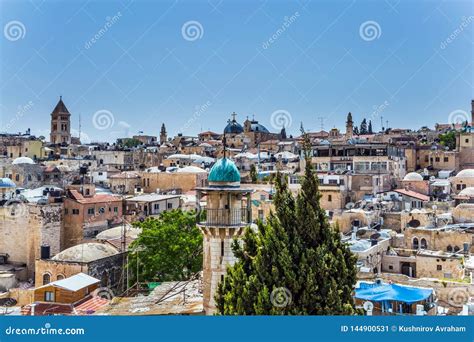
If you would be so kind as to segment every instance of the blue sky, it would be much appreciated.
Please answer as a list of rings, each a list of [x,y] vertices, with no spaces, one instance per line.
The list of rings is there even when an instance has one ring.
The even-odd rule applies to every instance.
[[[113,140],[118,137],[142,132],[157,135],[163,121],[171,135],[178,133],[195,134],[202,130],[221,132],[232,112],[236,111],[239,122],[253,116],[273,132],[279,129],[281,115],[289,133],[298,134],[301,121],[308,130],[337,127],[343,129],[346,115],[350,110],[357,124],[364,117],[373,120],[374,129],[380,129],[382,117],[392,127],[414,128],[448,121],[452,111],[470,111],[470,102],[473,97],[473,37],[474,13],[472,1],[244,1],[129,1],[34,1],[2,0],[0,16],[3,33],[0,46],[1,72],[0,104],[1,118],[0,131],[19,132],[31,127],[33,134],[49,136],[49,116],[61,94],[72,115],[72,128],[77,131],[80,113],[84,140]]]

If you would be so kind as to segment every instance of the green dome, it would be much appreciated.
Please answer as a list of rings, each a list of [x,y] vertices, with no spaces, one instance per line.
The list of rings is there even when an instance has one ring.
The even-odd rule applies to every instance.
[[[240,182],[240,174],[235,164],[230,159],[226,158],[222,158],[215,163],[210,172],[208,179],[209,182]]]

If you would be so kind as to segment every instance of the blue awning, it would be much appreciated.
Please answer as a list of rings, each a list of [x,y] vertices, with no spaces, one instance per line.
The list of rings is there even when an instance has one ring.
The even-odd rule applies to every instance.
[[[433,291],[432,289],[405,286],[396,284],[382,284],[360,283],[360,287],[355,290],[355,298],[363,300],[367,300],[376,302],[387,301],[398,301],[408,303],[410,304],[428,299],[432,295]]]

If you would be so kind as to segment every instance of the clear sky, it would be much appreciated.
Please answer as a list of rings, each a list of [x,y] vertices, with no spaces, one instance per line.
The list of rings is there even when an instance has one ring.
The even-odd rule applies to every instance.
[[[450,113],[461,110],[469,112],[473,96],[474,18],[473,1],[417,1],[413,0],[347,1],[223,1],[219,0],[189,1],[41,1],[1,0],[0,16],[3,34],[0,47],[1,73],[0,91],[1,131],[19,132],[31,128],[33,134],[49,137],[50,114],[61,95],[72,116],[72,127],[76,135],[81,114],[83,140],[113,141],[118,137],[138,133],[158,135],[161,124],[165,123],[169,134],[196,134],[202,130],[222,131],[231,113],[235,111],[240,122],[251,116],[274,132],[284,123],[291,134],[298,134],[301,121],[308,130],[339,128],[343,130],[347,113],[351,111],[357,124],[365,117],[372,119],[375,131],[380,129],[382,117],[391,127],[414,128],[449,121]]]

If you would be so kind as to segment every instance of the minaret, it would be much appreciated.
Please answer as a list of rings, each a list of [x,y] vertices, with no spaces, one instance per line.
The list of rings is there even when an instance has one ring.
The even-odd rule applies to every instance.
[[[164,144],[167,140],[167,134],[166,130],[165,125],[166,124],[162,123],[160,134],[160,145]]]
[[[350,111],[347,116],[346,127],[346,131],[345,136],[347,141],[353,137],[353,124],[352,115]]]
[[[471,126],[474,127],[474,99],[472,100],[471,101]]]
[[[50,142],[54,144],[71,144],[70,123],[70,117],[71,115],[62,100],[62,96],[61,95],[59,101],[51,114],[51,125]]]
[[[240,238],[243,234],[246,226],[251,224],[251,200],[250,195],[253,189],[245,189],[240,187],[240,174],[235,164],[229,159],[225,157],[216,162],[210,172],[208,179],[209,183],[208,187],[197,188],[198,219],[204,210],[206,214],[203,220],[198,220],[198,226],[203,234],[203,301],[204,309],[207,315],[213,315],[216,310],[215,297],[218,285],[224,278],[228,266],[234,264],[236,260],[231,248],[234,238]],[[205,208],[201,208],[199,204],[205,195],[207,204]]]

